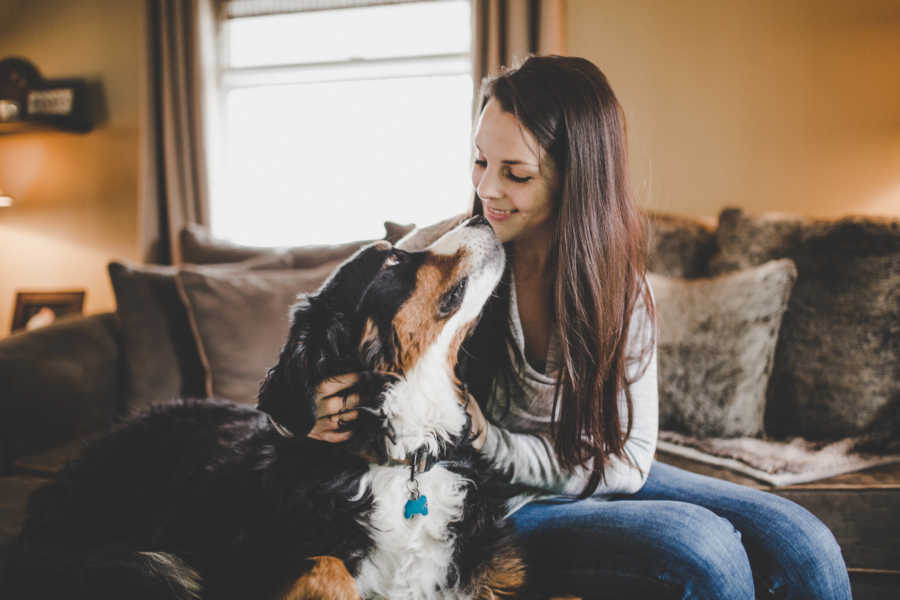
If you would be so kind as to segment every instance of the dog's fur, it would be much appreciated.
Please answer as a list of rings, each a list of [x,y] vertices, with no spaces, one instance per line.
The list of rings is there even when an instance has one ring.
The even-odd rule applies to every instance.
[[[503,272],[503,250],[485,221],[478,217],[453,230],[423,252],[407,253],[383,241],[367,246],[346,262],[317,292],[296,304],[288,340],[262,385],[258,409],[218,402],[185,402],[155,411],[126,425],[90,447],[53,482],[32,496],[27,521],[10,557],[8,598],[355,598],[491,598],[516,594],[523,582],[523,567],[503,519],[509,488],[488,474],[488,467],[469,444],[470,424],[464,405],[466,396],[455,373],[457,352]],[[347,372],[364,373],[356,387],[362,403],[351,440],[338,445],[306,437],[317,419],[313,392],[325,378]],[[428,515],[403,518],[411,470],[409,463],[418,464],[416,479],[428,502]]]

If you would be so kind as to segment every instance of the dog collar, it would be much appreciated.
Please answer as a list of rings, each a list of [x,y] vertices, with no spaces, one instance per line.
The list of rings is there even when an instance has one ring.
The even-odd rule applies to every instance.
[[[423,446],[414,451],[405,461],[409,463],[410,471],[410,477],[407,483],[409,498],[404,506],[404,518],[410,519],[419,514],[426,516],[428,512],[427,496],[420,493],[418,480],[416,479],[416,475],[426,472],[432,467],[435,461],[431,454],[427,452],[426,448]]]

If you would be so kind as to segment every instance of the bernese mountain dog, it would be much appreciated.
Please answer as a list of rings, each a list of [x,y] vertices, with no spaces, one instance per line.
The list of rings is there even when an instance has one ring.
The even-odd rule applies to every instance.
[[[288,339],[262,384],[257,408],[213,401],[184,401],[136,418],[89,447],[52,482],[31,496],[27,521],[10,555],[6,598],[111,598],[298,599],[302,598],[481,599],[516,596],[525,582],[523,564],[504,518],[507,500],[514,493],[470,446],[471,427],[465,406],[468,396],[456,372],[458,351],[501,277],[505,261],[502,247],[483,217],[472,217],[421,252],[407,252],[380,241],[365,247],[343,264],[317,292],[295,304]],[[360,395],[359,417],[345,425],[354,433],[346,443],[321,442],[306,436],[317,418],[313,392],[324,379],[349,371],[363,374],[352,390]]]

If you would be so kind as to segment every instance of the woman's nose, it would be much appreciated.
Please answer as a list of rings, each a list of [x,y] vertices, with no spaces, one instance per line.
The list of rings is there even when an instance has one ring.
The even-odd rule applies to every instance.
[[[476,192],[480,198],[499,198],[502,194],[502,189],[500,185],[499,177],[489,169],[485,169],[481,174],[480,180],[476,181]]]

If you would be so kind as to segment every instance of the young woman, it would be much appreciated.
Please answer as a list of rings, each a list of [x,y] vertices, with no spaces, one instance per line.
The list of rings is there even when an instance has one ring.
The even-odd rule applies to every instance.
[[[489,303],[473,337],[466,343],[466,374],[476,401],[468,404],[477,435],[472,444],[515,481],[535,490],[510,517],[525,545],[531,580],[540,588],[590,597],[749,599],[756,597],[850,599],[849,580],[840,550],[830,531],[807,510],[778,496],[691,473],[653,461],[657,434],[657,375],[653,298],[644,278],[646,267],[644,228],[627,186],[624,114],[604,75],[588,60],[565,57],[530,57],[521,65],[485,82],[475,139],[473,214],[484,214],[507,249],[508,268],[495,299]],[[331,419],[321,419],[310,436],[333,441],[347,439]],[[320,390],[322,399],[355,380],[351,374],[325,383]],[[332,399],[321,401],[320,415],[344,410]]]

